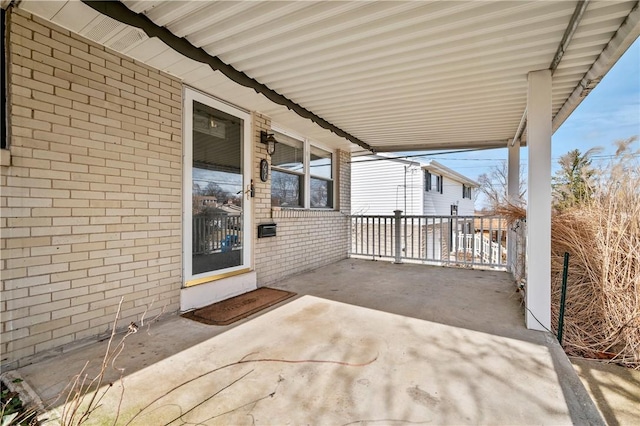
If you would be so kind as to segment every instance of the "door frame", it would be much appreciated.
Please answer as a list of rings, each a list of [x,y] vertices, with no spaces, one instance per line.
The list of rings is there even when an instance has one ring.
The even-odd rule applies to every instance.
[[[252,261],[253,237],[253,200],[249,192],[252,176],[251,169],[253,153],[252,124],[252,117],[250,113],[244,110],[237,108],[214,97],[185,86],[183,94],[183,207],[182,211],[183,223],[182,253],[183,257],[183,286],[188,287],[213,281],[248,272],[253,269]],[[242,159],[243,191],[243,221],[242,264],[234,267],[192,275],[192,205],[193,123],[193,102],[196,101],[243,120],[243,142],[241,150]]]

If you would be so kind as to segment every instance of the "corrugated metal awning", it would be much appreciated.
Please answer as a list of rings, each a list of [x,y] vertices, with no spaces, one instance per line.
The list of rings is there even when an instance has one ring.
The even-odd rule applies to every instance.
[[[527,72],[549,68],[580,2],[573,1],[196,1],[122,1],[133,14],[142,14],[149,22],[185,40],[347,134],[379,151],[504,146],[516,133],[526,107]],[[334,146],[345,146],[343,135],[339,136],[251,88],[239,85],[221,72],[183,56],[156,38],[149,38],[144,32],[109,18],[78,1],[22,1],[20,7],[157,68],[183,78],[185,83],[245,108],[265,113],[280,125]],[[590,1],[585,9],[553,77],[552,98],[555,130],[640,34],[640,14],[637,1]]]

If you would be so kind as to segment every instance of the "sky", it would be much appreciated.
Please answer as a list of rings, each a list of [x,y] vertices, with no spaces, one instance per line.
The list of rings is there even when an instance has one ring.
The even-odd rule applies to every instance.
[[[602,151],[594,159],[594,164],[598,161],[607,161],[616,149],[614,141],[640,135],[640,38],[625,53],[596,87],[582,102],[555,133],[552,138],[552,173],[559,168],[557,161],[559,157],[571,150],[578,149],[583,152],[595,147],[601,147]],[[472,179],[477,179],[480,174],[486,173],[507,159],[507,148],[431,156],[424,159],[433,159],[458,172]],[[521,151],[521,168],[526,170],[527,150],[525,146]],[[478,200],[476,207],[482,208],[482,200]],[[636,142],[636,149],[640,143]]]

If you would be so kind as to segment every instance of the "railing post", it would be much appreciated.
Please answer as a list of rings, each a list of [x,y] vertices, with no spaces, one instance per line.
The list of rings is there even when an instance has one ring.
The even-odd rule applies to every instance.
[[[394,220],[395,235],[394,250],[395,257],[394,264],[402,264],[402,258],[401,235],[401,216],[402,210],[394,210],[395,217]]]

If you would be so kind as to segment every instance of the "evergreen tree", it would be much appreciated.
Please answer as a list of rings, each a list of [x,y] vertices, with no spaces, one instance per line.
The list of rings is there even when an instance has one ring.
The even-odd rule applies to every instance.
[[[593,193],[593,187],[596,171],[592,165],[592,156],[596,153],[600,151],[600,148],[593,148],[582,154],[578,149],[571,150],[559,158],[558,163],[561,167],[552,179],[552,183],[554,203],[557,208],[562,209],[580,204],[590,199]]]

